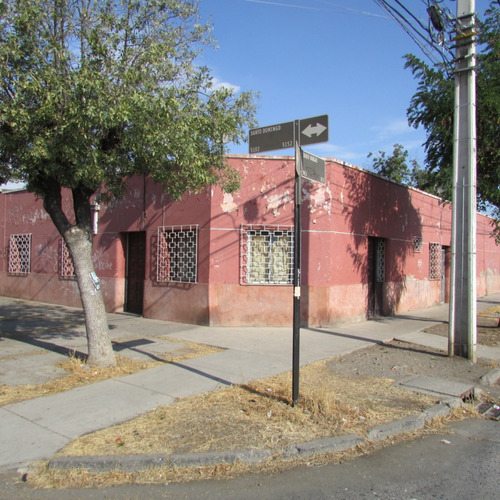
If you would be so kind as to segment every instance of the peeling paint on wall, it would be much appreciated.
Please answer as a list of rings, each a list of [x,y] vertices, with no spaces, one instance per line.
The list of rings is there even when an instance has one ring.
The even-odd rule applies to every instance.
[[[228,213],[234,211],[238,209],[238,206],[234,201],[233,195],[229,193],[225,193],[223,197],[223,201],[221,205],[221,208],[224,213]]]
[[[7,212],[7,217],[12,220],[22,220],[23,223],[27,223],[35,225],[42,221],[50,220],[50,218],[47,212],[42,208],[38,208],[32,207],[26,211],[26,207],[22,206],[17,207],[9,208]]]
[[[319,210],[321,211],[324,210],[330,216],[332,212],[332,194],[329,186],[320,184],[315,186],[317,188],[312,191],[306,187],[303,188],[303,192],[304,198],[309,200],[309,207],[310,213],[314,213]]]
[[[278,194],[267,197],[267,209],[272,212],[275,217],[280,215],[279,209],[283,207],[287,204],[294,202],[288,190],[280,195]]]

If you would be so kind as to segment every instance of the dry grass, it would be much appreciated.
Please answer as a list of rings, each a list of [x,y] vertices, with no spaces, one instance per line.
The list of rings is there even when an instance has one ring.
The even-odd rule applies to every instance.
[[[284,461],[277,459],[289,444],[351,433],[363,436],[368,428],[418,412],[435,403],[435,398],[410,392],[394,387],[392,380],[363,377],[350,378],[336,375],[325,368],[326,362],[318,362],[301,370],[301,393],[297,407],[291,407],[291,374],[287,373],[256,381],[246,385],[224,388],[217,391],[188,398],[171,405],[162,407],[131,421],[81,437],[68,445],[58,454],[63,456],[159,453],[218,451],[242,449],[271,449],[274,457],[262,464],[250,466],[239,464],[186,468],[166,467],[134,473],[114,472],[96,474],[78,470],[64,471],[51,470],[43,463],[36,473],[30,474],[29,480],[35,487],[52,488],[96,486],[107,486],[120,483],[149,483],[183,481],[204,478],[224,478],[264,469],[269,473],[299,464],[301,460]],[[340,455],[310,458],[307,462],[333,461],[356,456],[373,450],[381,445],[367,444]]]
[[[250,465],[240,463],[232,464],[221,464],[197,467],[175,467],[169,466],[152,468],[135,472],[112,471],[99,473],[90,472],[84,469],[60,470],[48,468],[45,462],[40,462],[36,470],[28,476],[28,480],[32,487],[50,489],[97,487],[108,487],[120,484],[166,484],[170,483],[212,479],[218,480],[234,478],[244,474],[260,473],[273,474],[301,465],[316,466],[327,464],[346,462],[362,455],[373,453],[379,449],[399,443],[412,440],[420,436],[437,432],[443,432],[447,423],[454,420],[477,416],[472,406],[462,409],[455,409],[447,418],[435,418],[432,424],[421,430],[404,434],[391,438],[373,443],[369,442],[341,453],[329,453],[301,458],[296,458],[284,461],[276,455],[262,463]]]
[[[494,306],[477,314],[480,316],[495,316],[495,314],[498,318],[500,315],[500,306]]]
[[[226,479],[243,474],[263,471],[273,473],[302,464],[318,464],[344,461],[417,436],[442,429],[446,421],[469,416],[475,411],[471,408],[455,410],[451,417],[437,419],[423,430],[376,443],[367,443],[340,454],[329,454],[285,461],[278,458],[288,444],[350,433],[356,433],[363,436],[368,428],[420,411],[434,403],[434,398],[402,390],[393,386],[391,379],[355,378],[340,377],[326,370],[324,361],[305,367],[302,373],[302,390],[299,404],[293,408],[289,405],[291,374],[285,374],[268,378],[243,386],[236,386],[189,398],[172,405],[160,408],[135,420],[79,438],[63,449],[59,455],[112,455],[121,454],[191,452],[271,448],[274,456],[263,463],[254,465],[228,464],[188,468],[164,467],[131,473],[116,471],[95,474],[84,470],[49,470],[46,463],[40,464],[38,470],[29,476],[29,482],[39,488],[100,487],[129,483],[143,484],[188,481],[199,479]]]
[[[198,343],[168,338],[169,341],[183,343],[183,348],[158,356],[163,361],[140,361],[117,355],[117,366],[110,368],[97,368],[86,365],[85,360],[74,355],[70,356],[67,361],[56,365],[67,371],[68,375],[37,385],[28,385],[10,386],[4,385],[0,387],[0,406],[3,406],[42,396],[47,396],[66,391],[81,386],[109,379],[128,375],[166,363],[175,363],[222,351],[218,348]]]
[[[301,396],[297,407],[290,406],[291,373],[284,374],[253,382],[247,385],[230,387],[182,400],[175,404],[162,407],[129,422],[84,436],[74,441],[61,451],[60,455],[102,455],[148,453],[202,452],[202,451],[270,448],[279,454],[291,443],[305,441],[321,437],[353,433],[363,434],[368,427],[387,422],[420,411],[435,402],[435,398],[405,391],[393,386],[393,380],[367,378],[355,379],[334,375],[324,368],[324,361],[305,367],[301,373]]]

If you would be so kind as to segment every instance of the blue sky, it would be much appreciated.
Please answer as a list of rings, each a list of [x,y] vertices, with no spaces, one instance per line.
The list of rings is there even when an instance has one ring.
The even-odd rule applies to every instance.
[[[411,52],[429,62],[409,35],[372,0],[199,0],[200,14],[213,25],[218,50],[206,48],[198,63],[210,67],[217,83],[233,86],[237,89],[259,91],[257,114],[258,127],[326,114],[329,118],[329,142],[303,148],[318,156],[336,158],[369,169],[373,161],[366,156],[381,150],[392,154],[394,144],[401,143],[413,158],[423,165],[425,132],[408,127],[406,111],[418,85],[410,71],[404,69],[404,55]],[[426,0],[401,0],[403,4],[427,25]],[[481,15],[489,5],[489,0],[476,0],[476,11]],[[248,144],[230,147],[233,153],[248,153]],[[441,5],[456,13],[456,1],[443,0]],[[267,154],[293,154],[293,150],[281,150]]]
[[[366,156],[381,150],[391,154],[395,143],[401,143],[419,163],[423,164],[425,133],[422,129],[415,130],[407,125],[406,111],[418,85],[410,71],[404,69],[404,55],[411,52],[429,62],[409,35],[372,0],[200,0],[200,13],[213,24],[218,50],[205,49],[201,63],[210,67],[216,80],[242,89],[260,92],[257,111],[258,127],[325,114],[329,114],[329,142],[307,146],[307,150],[319,156],[334,157],[369,169],[373,161]],[[403,4],[427,25],[426,1],[422,0],[403,0]],[[476,0],[476,11],[482,14],[489,4],[488,0]],[[248,153],[248,144],[230,147],[233,153]],[[456,13],[456,1],[445,0],[441,4]],[[293,154],[292,150],[282,150],[272,154]]]

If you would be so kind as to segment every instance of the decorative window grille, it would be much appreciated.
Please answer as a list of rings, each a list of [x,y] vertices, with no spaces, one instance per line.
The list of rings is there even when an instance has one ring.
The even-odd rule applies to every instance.
[[[422,238],[420,237],[415,237],[414,240],[414,252],[416,253],[420,253],[422,252],[423,242]]]
[[[376,265],[375,269],[376,275],[376,282],[385,282],[385,240],[381,238],[377,238],[376,243]]]
[[[60,276],[66,278],[71,278],[75,277],[74,266],[69,250],[64,240],[61,237],[60,242],[60,250],[59,254],[60,270]]]
[[[280,227],[254,226],[244,226],[242,229],[241,246],[240,284],[272,284],[287,285],[293,283],[293,264],[294,232],[293,227],[288,226]]]
[[[30,273],[31,259],[31,244],[32,234],[14,234],[10,235],[9,246],[9,251],[8,270],[9,274],[16,274],[18,275]]]
[[[157,278],[157,282],[178,282],[195,283],[197,279],[198,233],[198,225],[192,225],[188,226],[163,226],[158,228]]]
[[[430,243],[429,250],[429,279],[434,280],[441,280],[441,245],[438,243]]]

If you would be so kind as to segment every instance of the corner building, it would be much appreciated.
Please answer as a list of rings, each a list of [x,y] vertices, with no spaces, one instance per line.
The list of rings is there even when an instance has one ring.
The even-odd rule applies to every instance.
[[[123,199],[94,207],[94,262],[108,312],[130,312],[157,319],[205,325],[240,326],[284,326],[292,324],[294,223],[294,158],[281,156],[244,156],[227,156],[227,161],[242,174],[241,189],[231,194],[223,193],[218,186],[209,187],[197,194],[186,194],[182,200],[174,202],[150,178],[136,177],[130,180]],[[450,274],[451,205],[432,195],[386,180],[372,173],[335,159],[326,161],[326,185],[304,180],[302,186],[302,267],[301,320],[303,325],[317,327],[410,311],[448,301]],[[80,307],[81,303],[70,256],[39,199],[23,190],[0,192],[1,241],[0,264],[0,295],[37,301]],[[482,296],[500,291],[500,249],[491,235],[492,227],[490,218],[477,214],[477,292]],[[71,208],[71,194],[64,192],[64,205]]]

